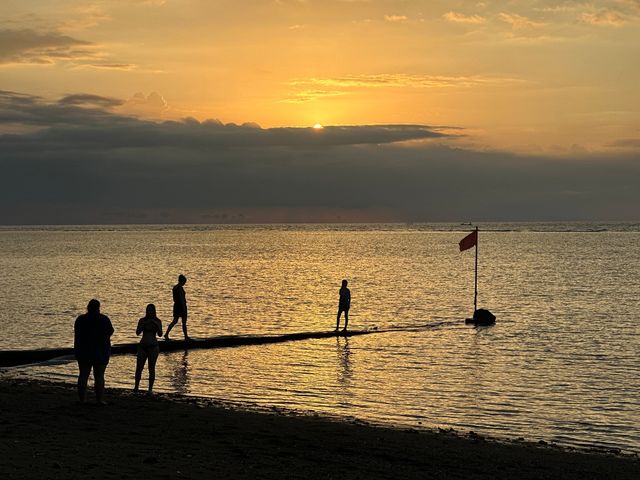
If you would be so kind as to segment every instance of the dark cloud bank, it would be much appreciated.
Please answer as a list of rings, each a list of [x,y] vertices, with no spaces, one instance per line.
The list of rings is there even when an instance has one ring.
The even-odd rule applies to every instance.
[[[449,138],[437,128],[420,125],[388,125],[332,127],[319,131],[309,128],[261,128],[254,124],[234,125],[212,121],[148,122],[114,113],[122,101],[91,95],[71,95],[52,103],[38,97],[0,91],[0,126],[6,134],[0,135],[0,224],[114,223],[190,223],[304,221],[631,220],[640,219],[640,159],[636,153],[565,158],[527,157],[504,153],[474,151],[448,146]]]

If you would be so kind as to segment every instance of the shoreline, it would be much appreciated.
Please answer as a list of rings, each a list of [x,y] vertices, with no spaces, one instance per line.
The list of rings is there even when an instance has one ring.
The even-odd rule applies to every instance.
[[[1,379],[0,388],[0,466],[5,478],[132,478],[142,475],[153,475],[162,478],[204,478],[213,475],[223,478],[461,478],[473,479],[488,478],[637,478],[640,467],[638,454],[615,454],[611,451],[563,447],[548,443],[496,439],[446,430],[406,429],[374,425],[358,420],[340,419],[275,408],[244,408],[209,398],[160,393],[149,396],[111,387],[107,389],[108,406],[76,405],[75,385],[31,380]]]
[[[511,435],[498,435],[486,432],[479,426],[477,432],[470,428],[441,425],[425,425],[421,422],[413,423],[405,423],[379,419],[363,418],[353,415],[309,409],[238,400],[227,399],[199,394],[183,393],[155,388],[153,395],[172,402],[185,402],[225,409],[262,414],[276,414],[293,417],[307,417],[320,418],[333,422],[361,425],[392,430],[429,434],[446,434],[464,438],[478,439],[500,444],[511,444],[536,447],[542,447],[587,454],[602,454],[633,458],[640,458],[640,450],[619,446],[584,442],[580,443],[564,443],[542,436],[533,435],[525,437],[520,430]],[[15,382],[21,384],[33,383],[75,389],[76,375],[74,372],[72,380],[60,379],[51,380],[35,375],[11,375],[11,369],[29,367],[29,364],[0,368],[0,384]],[[128,396],[133,389],[118,382],[111,386],[106,388],[107,392]],[[70,356],[50,360],[40,363],[44,365],[53,362],[70,363],[76,360]],[[88,398],[91,397],[93,377],[91,375],[89,383]]]

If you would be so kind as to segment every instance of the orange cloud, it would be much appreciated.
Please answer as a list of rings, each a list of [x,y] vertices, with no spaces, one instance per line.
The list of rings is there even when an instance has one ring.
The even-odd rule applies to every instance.
[[[540,28],[546,25],[545,23],[532,20],[528,17],[516,14],[500,13],[499,17],[502,21],[511,25],[515,29],[519,29]]]
[[[610,10],[603,10],[593,13],[583,13],[580,17],[581,21],[592,25],[620,27],[625,24],[625,17],[621,13]]]
[[[384,18],[385,21],[394,23],[400,23],[408,21],[408,17],[404,15],[397,15],[393,14],[391,15],[385,15]]]
[[[484,17],[477,15],[467,15],[460,13],[451,11],[443,15],[443,16],[447,21],[455,23],[472,24],[482,24],[486,22],[486,20]]]
[[[373,75],[347,75],[338,77],[299,79],[289,82],[291,86],[306,85],[312,85],[336,88],[363,88],[402,87],[425,88],[466,87],[484,85],[495,85],[509,83],[520,82],[519,79],[508,77],[475,75],[461,76],[433,75],[389,74],[375,74]]]

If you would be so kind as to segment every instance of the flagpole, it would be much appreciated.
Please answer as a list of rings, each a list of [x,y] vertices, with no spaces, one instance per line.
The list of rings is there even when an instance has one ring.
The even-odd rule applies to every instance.
[[[477,288],[478,266],[478,245],[479,241],[478,236],[478,227],[476,226],[475,232],[476,230],[475,261],[475,272],[474,295],[474,316],[477,309]]]

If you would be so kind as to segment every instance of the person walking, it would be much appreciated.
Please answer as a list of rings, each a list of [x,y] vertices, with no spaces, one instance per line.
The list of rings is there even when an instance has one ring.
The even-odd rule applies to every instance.
[[[178,283],[173,288],[173,299],[174,303],[173,308],[173,320],[169,325],[164,336],[166,341],[170,340],[169,334],[173,328],[177,323],[179,319],[182,319],[182,328],[185,340],[189,340],[187,329],[187,309],[186,294],[184,290],[184,286],[188,280],[184,275],[180,274],[178,278]]]
[[[99,405],[105,405],[104,397],[105,371],[109,361],[111,349],[110,339],[114,331],[111,321],[107,316],[100,313],[100,301],[93,299],[88,302],[87,312],[77,317],[74,326],[74,353],[78,363],[79,371],[77,386],[79,403],[85,403],[88,380],[92,370],[93,371],[96,400]]]

